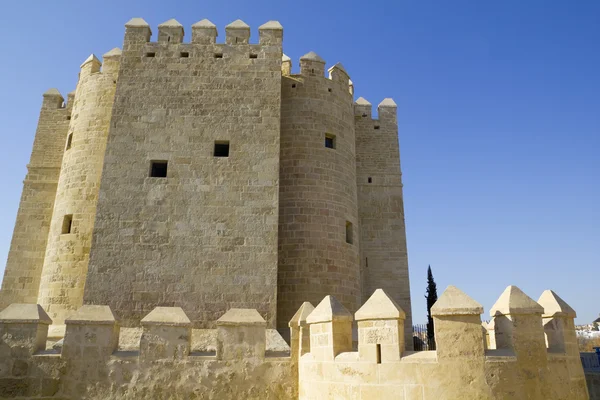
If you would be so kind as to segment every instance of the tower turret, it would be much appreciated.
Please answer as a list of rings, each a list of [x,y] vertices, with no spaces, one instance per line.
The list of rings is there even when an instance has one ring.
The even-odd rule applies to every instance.
[[[86,277],[101,174],[115,91],[118,68],[119,51],[113,50],[107,54],[106,68],[101,72],[102,62],[93,54],[83,62],[75,95],[75,103],[72,109],[73,116],[69,128],[48,238],[38,302],[45,308],[55,323],[59,324],[83,304],[83,291]]]
[[[23,185],[23,189],[0,294],[0,310],[12,303],[36,303],[39,289],[40,279],[52,213],[67,134],[71,117],[72,97],[69,95],[69,102],[65,108],[63,96],[54,88],[47,91],[44,95],[31,155]]]
[[[281,332],[303,302],[309,301],[316,305],[328,294],[334,295],[350,312],[355,312],[360,304],[360,283],[358,213],[356,193],[356,177],[354,119],[348,76],[339,63],[331,69],[331,80],[324,76],[325,61],[313,51],[300,58],[301,73],[297,75],[285,75],[282,79],[282,101],[281,132],[278,296],[278,326]]]

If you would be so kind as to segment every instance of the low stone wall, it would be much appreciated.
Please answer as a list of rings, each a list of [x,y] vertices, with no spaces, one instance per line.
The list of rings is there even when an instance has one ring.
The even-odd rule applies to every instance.
[[[206,336],[216,337],[216,351],[212,353],[191,351],[191,322],[180,308],[158,307],[142,320],[142,331],[137,350],[119,350],[119,328],[109,306],[84,306],[72,317],[67,320],[62,351],[45,350],[48,328],[51,321],[39,305],[13,304],[0,314],[0,398],[105,399],[195,399],[285,399],[297,397],[296,379],[292,376],[291,357],[269,357],[266,348],[266,321],[254,310],[231,309],[217,321],[216,335],[204,332]]]
[[[505,291],[491,310],[493,320],[489,327],[481,323],[482,306],[454,287],[448,287],[433,308],[437,350],[422,352],[402,352],[404,340],[404,312],[380,289],[355,314],[358,326],[358,352],[351,352],[351,337],[352,315],[333,298],[327,297],[302,321],[298,321],[292,328],[292,338],[297,337],[298,351],[292,347],[292,352],[303,354],[299,358],[299,398],[304,400],[329,398],[356,399],[452,400],[457,399],[563,399],[567,400],[588,399],[585,379],[578,352],[573,321],[575,312],[561,299],[551,291],[545,291],[537,303],[512,285]],[[309,343],[298,338],[310,337]],[[489,347],[486,340],[487,335],[491,338]]]

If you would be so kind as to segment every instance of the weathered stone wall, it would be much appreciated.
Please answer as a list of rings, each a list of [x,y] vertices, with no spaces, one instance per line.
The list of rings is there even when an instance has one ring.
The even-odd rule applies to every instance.
[[[0,294],[0,310],[12,303],[36,303],[37,299],[42,269],[60,170],[70,119],[73,98],[69,96],[69,102],[65,108],[64,99],[55,88],[45,92],[32,152],[28,166],[28,172],[23,183],[23,189]]]
[[[226,44],[214,44],[218,29],[207,20],[192,26],[192,43],[183,43],[183,27],[173,20],[159,26],[158,43],[150,42],[150,27],[140,18],[127,23],[112,122],[107,147],[85,293],[85,304],[109,304],[124,326],[138,325],[141,318],[156,306],[181,306],[197,327],[210,327],[227,308],[240,306],[258,309],[272,327],[275,322],[277,279],[277,242],[279,159],[279,112],[281,85],[282,28],[278,23],[268,23],[259,28],[260,44],[248,44],[250,28],[239,20],[226,27]],[[168,161],[167,178],[148,177],[152,160]],[[214,146],[219,141],[229,141],[229,157],[214,157]]]
[[[504,323],[494,325],[495,330],[490,332],[502,345],[487,350],[480,317],[484,308],[455,287],[448,287],[432,309],[435,327],[437,350],[421,352],[402,351],[404,312],[384,291],[378,289],[356,314],[359,334],[358,352],[349,351],[352,317],[335,299],[325,299],[302,321],[310,327],[310,351],[299,358],[299,399],[345,398],[376,399],[400,398],[405,400],[504,399],[542,400],[549,399],[589,399],[584,376],[576,346],[572,346],[575,333],[573,322],[574,312],[564,301],[548,290],[536,303],[515,287],[509,287],[490,311],[496,320],[503,319]],[[547,349],[545,334],[550,344]]]
[[[62,323],[66,317],[82,305],[85,280],[87,270],[101,174],[112,110],[118,70],[118,55],[106,57],[104,70],[100,72],[101,62],[92,54],[82,65],[73,105],[71,123],[69,127],[70,149],[65,149],[50,228],[43,270],[41,276],[39,302],[57,323]],[[71,223],[65,222],[66,216],[71,216]]]
[[[403,197],[403,187],[401,177],[396,104],[390,99],[385,99],[378,107],[379,119],[372,119],[371,104],[360,97],[354,105],[356,136],[356,154],[357,186],[360,226],[360,258],[362,274],[362,296],[366,299],[378,288],[383,288],[406,312],[405,337],[412,338],[412,319]],[[406,340],[407,349],[412,349],[413,345],[412,340]]]
[[[352,96],[349,90],[349,77],[341,65],[332,66],[329,79],[324,77],[325,62],[312,52],[300,59],[301,71],[300,75],[284,75],[282,82],[279,236],[278,301],[278,328],[281,332],[304,301],[317,302],[328,294],[334,294],[349,310],[356,310],[360,302],[359,235],[358,211],[356,193],[355,139],[352,103]],[[346,223],[351,223],[351,244],[346,241]],[[326,147],[326,135],[333,140],[333,148]],[[284,66],[284,73],[290,69]]]
[[[266,334],[266,321],[254,310],[231,310],[217,321],[217,352],[210,355],[190,352],[191,322],[180,308],[157,308],[142,320],[143,331],[138,347],[132,351],[118,351],[120,329],[109,306],[84,306],[66,320],[66,330],[62,351],[44,351],[42,345],[45,341],[50,320],[38,305],[14,305],[0,314],[0,398],[93,399],[261,399],[297,399],[297,382],[292,373],[290,356],[270,356],[265,353]]]

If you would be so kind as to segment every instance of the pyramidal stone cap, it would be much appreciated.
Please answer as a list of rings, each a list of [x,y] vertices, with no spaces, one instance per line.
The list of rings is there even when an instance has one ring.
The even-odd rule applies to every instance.
[[[100,60],[93,54],[92,54],[81,64],[80,68],[87,64],[91,62],[95,62],[96,63],[101,64]]]
[[[294,327],[306,325],[306,320],[308,316],[316,308],[309,302],[304,302],[289,322],[288,325],[290,327]]]
[[[371,106],[371,103],[364,98],[363,97],[359,97],[355,102],[355,104],[359,105],[370,106]]]
[[[84,305],[79,308],[75,314],[65,320],[65,324],[75,324],[98,325],[114,324],[116,320],[109,306],[97,305]]]
[[[48,90],[42,95],[45,96],[58,96],[62,97],[61,93],[56,88],[52,88]]]
[[[249,25],[248,25],[243,21],[241,19],[237,19],[239,20],[234,21],[226,26],[226,29],[250,29]]]
[[[455,286],[449,285],[431,308],[431,314],[435,316],[471,315],[479,315],[483,313],[483,306]]]
[[[253,309],[245,309],[231,308],[222,316],[216,321],[217,325],[234,326],[242,325],[244,326],[253,325],[262,326],[266,326],[266,322],[264,318],[259,314],[257,310]]]
[[[179,27],[183,28],[183,25],[180,23],[175,19],[169,19],[169,20],[162,23],[158,25],[159,28],[164,27],[172,27],[176,28]]]
[[[53,322],[40,305],[36,304],[26,304],[12,303],[0,313],[0,323],[34,323],[50,325]]]
[[[333,71],[331,70],[337,69],[347,74],[347,72],[344,67],[339,61],[338,63],[337,63],[328,69],[328,71]]]
[[[291,58],[285,54],[283,54],[282,57],[282,62],[286,62],[291,61]]]
[[[128,21],[125,25],[127,27],[149,27],[149,24],[142,18],[132,18],[132,19]]]
[[[310,51],[310,52],[302,56],[300,59],[301,60],[316,61],[316,62],[325,63],[325,61],[313,51]]]
[[[260,30],[283,30],[283,28],[279,21],[276,21],[272,20],[274,21],[269,21],[265,23],[258,28]]]
[[[155,325],[178,326],[190,326],[191,322],[181,307],[155,307],[152,311],[141,320],[141,324],[146,326]]]
[[[364,320],[393,319],[406,319],[406,315],[400,306],[385,293],[383,289],[377,289],[365,303],[355,314],[355,320],[359,321]]]
[[[326,322],[349,321],[353,320],[352,314],[336,299],[333,296],[329,295],[325,297],[309,315],[306,320],[309,324]]]
[[[545,290],[540,297],[537,302],[539,304],[544,308],[544,317],[563,316],[574,318],[577,316],[575,310],[570,306],[561,298],[555,293],[551,290]]]
[[[103,55],[103,59],[114,57],[118,57],[121,56],[122,52],[121,49],[117,48],[113,48],[113,49],[109,51]]]
[[[544,308],[524,293],[522,290],[515,286],[512,285],[507,287],[490,310],[490,315],[494,316],[498,314],[504,315],[519,314],[523,315],[530,314],[544,314]]]
[[[208,19],[204,19],[202,20],[197,22],[192,25],[192,28],[197,28],[212,29],[216,29],[216,25],[209,20]]]
[[[397,105],[392,98],[386,98],[377,106],[380,107],[397,107]]]

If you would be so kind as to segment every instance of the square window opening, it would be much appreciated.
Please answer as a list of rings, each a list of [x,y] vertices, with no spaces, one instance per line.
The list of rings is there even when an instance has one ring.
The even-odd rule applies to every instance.
[[[165,178],[167,177],[168,161],[161,161],[155,160],[157,161],[151,161],[150,170],[150,177]]]
[[[70,234],[72,229],[72,214],[70,214],[64,216],[63,221],[61,233],[64,234]]]
[[[214,56],[214,58],[223,58],[223,53],[215,53]]]
[[[71,115],[67,116],[66,120],[67,118],[67,120],[71,120],[71,116],[69,116]]]
[[[147,57],[151,58],[155,57],[156,53],[154,52],[148,52],[144,55]]]
[[[330,88],[328,88],[328,92],[332,92],[332,89]]]
[[[180,55],[181,58],[189,58],[189,52],[181,52]]]
[[[353,226],[351,222],[347,221],[346,222],[346,243],[351,244],[353,244]]]
[[[291,86],[292,88],[296,88],[296,84],[292,84]]]
[[[72,138],[73,134],[71,133],[70,133],[67,138],[66,149],[67,150],[71,149],[72,145]]]
[[[334,149],[336,148],[336,144],[335,135],[329,134],[325,134],[325,147],[327,148]]]
[[[214,148],[214,157],[229,157],[229,148],[230,146],[229,141],[215,141]]]

